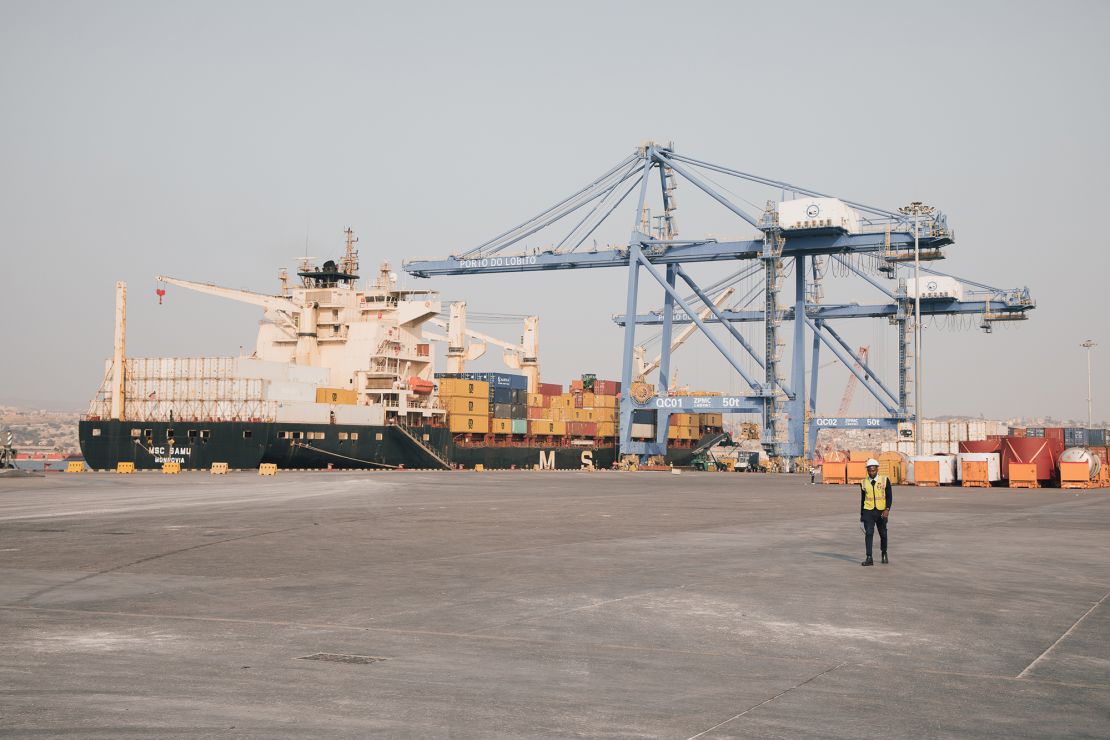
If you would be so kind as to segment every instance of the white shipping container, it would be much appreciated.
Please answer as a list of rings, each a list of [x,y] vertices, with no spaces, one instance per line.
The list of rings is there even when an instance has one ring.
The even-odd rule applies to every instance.
[[[982,421],[972,421],[967,423],[967,441],[981,441],[985,440],[988,433],[988,422]]]
[[[631,436],[638,439],[655,438],[655,427],[653,424],[641,423],[633,423],[631,429]]]
[[[954,442],[967,441],[968,437],[968,426],[966,422],[950,422],[949,427],[949,440]]]
[[[1000,468],[1001,470],[1000,453],[960,453],[957,457],[957,479],[962,481],[964,479],[963,472],[963,464],[968,461],[983,462],[987,462],[988,481],[1001,481]]]
[[[953,455],[924,455],[919,457],[910,457],[906,475],[908,483],[915,483],[914,470],[915,464],[919,461],[938,461],[939,483],[943,485],[955,483],[956,477],[956,467],[957,457]]]
[[[266,386],[264,396],[266,400],[289,402],[316,403],[316,385],[286,381],[269,381]]]
[[[294,402],[280,402],[276,408],[276,422],[297,423],[330,423],[330,408],[325,404]]]
[[[779,222],[784,231],[809,230],[819,229],[834,230],[850,233],[859,233],[860,218],[858,212],[837,198],[820,198],[804,197],[798,199],[783,201],[778,204]]]
[[[361,405],[349,405],[339,404],[331,406],[330,410],[335,413],[335,424],[344,424],[374,426],[382,426],[385,422],[385,410],[381,404]]]

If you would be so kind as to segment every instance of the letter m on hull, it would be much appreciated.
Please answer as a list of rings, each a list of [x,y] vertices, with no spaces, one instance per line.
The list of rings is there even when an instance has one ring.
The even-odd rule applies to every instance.
[[[545,452],[542,449],[539,453],[539,469],[543,470],[546,469],[555,469],[555,450]]]

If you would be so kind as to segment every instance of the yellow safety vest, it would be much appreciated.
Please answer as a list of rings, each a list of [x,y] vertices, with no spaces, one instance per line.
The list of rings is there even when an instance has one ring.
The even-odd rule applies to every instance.
[[[881,474],[876,476],[874,487],[871,485],[871,481],[869,477],[865,477],[861,482],[861,488],[864,494],[864,503],[863,508],[866,510],[885,510],[887,507],[886,495],[887,485],[887,478]]]

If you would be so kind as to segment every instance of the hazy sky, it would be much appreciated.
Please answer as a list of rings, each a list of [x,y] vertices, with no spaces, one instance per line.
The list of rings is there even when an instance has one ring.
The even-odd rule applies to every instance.
[[[0,399],[51,399],[81,407],[95,391],[111,348],[114,281],[130,284],[128,353],[135,355],[229,355],[253,347],[259,310],[171,288],[163,307],[154,295],[156,273],[276,292],[278,269],[308,251],[314,256],[338,256],[348,224],[361,239],[363,275],[384,259],[445,255],[478,244],[567,195],[652,137],[693,156],[885,207],[921,199],[946,211],[958,238],[942,268],[998,287],[1029,286],[1039,304],[1029,320],[994,332],[926,330],[926,414],[1086,416],[1086,363],[1080,341],[1095,339],[1095,417],[1110,418],[1110,244],[1104,223],[1110,198],[1109,4],[1104,2],[812,3],[526,3],[0,2],[0,247],[3,251],[5,340],[0,358]],[[618,376],[621,333],[609,316],[624,309],[624,273],[600,270],[403,281],[468,301],[472,311],[540,314],[544,377],[563,383],[582,371]],[[738,381],[703,338],[675,357],[681,383],[739,390]],[[735,218],[698,201],[680,189],[682,236],[750,234]],[[848,340],[868,345],[893,384],[893,334],[884,323],[860,321],[843,330]],[[819,410],[834,411],[848,374],[834,366],[823,372]],[[862,282],[828,277],[827,296],[872,302],[878,295]],[[877,407],[861,390],[853,410],[867,414]],[[626,237],[634,215],[625,209],[614,234]],[[514,324],[479,327],[512,339]],[[644,309],[660,302],[657,292],[644,296]],[[693,270],[706,278],[724,268]]]

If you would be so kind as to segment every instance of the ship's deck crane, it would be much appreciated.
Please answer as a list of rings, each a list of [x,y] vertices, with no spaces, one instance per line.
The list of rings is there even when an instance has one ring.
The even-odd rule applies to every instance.
[[[906,282],[906,264],[917,252],[923,260],[944,258],[943,249],[955,242],[945,216],[938,211],[908,213],[880,208],[681,155],[672,146],[648,141],[589,184],[526,221],[473,248],[437,260],[409,259],[403,268],[416,277],[614,267],[627,270],[626,311],[613,319],[624,328],[624,337],[621,412],[620,452],[645,456],[665,453],[669,415],[680,412],[717,411],[760,414],[765,451],[779,467],[789,467],[811,449],[819,425],[890,428],[915,417],[908,388],[912,356],[907,339],[913,326],[914,292],[923,286]],[[668,385],[673,326],[693,322],[748,387],[746,394],[708,398],[673,394]],[[1036,306],[1027,288],[1003,290],[922,268],[926,274],[947,277],[959,290],[934,292],[921,297],[921,315],[978,315],[988,328],[996,321],[1021,319]],[[806,417],[814,417],[821,347],[830,351],[884,407],[886,417],[817,420],[806,431]],[[762,274],[762,309],[719,309],[683,266],[689,264],[740,260]],[[759,234],[750,239],[678,238],[675,193],[679,177]],[[885,318],[897,329],[899,378],[894,390],[884,384],[833,327],[836,319]],[[883,302],[872,304],[826,304],[821,302],[822,269],[834,265],[883,293]],[[662,324],[663,341],[656,389],[634,383],[637,325]],[[635,192],[635,205],[628,242],[579,251],[613,212]],[[765,208],[752,213],[736,203],[743,198],[715,182],[714,177],[768,190]],[[650,442],[630,439],[632,411],[647,408],[657,412],[656,438]],[[664,291],[662,310],[638,315],[639,280],[645,275]],[[757,321],[763,327],[762,348],[749,341],[734,324]],[[855,261],[868,255],[878,261],[890,287],[858,267]],[[794,322],[789,344],[793,358],[789,378],[783,373],[784,322]],[[718,323],[744,350],[738,358],[710,329]],[[793,270],[794,304],[780,305],[789,266]],[[657,192],[661,208],[653,229],[648,191]],[[739,358],[747,356],[762,370],[758,378],[747,370]],[[679,280],[691,289],[696,299],[686,300],[675,290]],[[806,336],[812,339],[810,361],[806,361]],[[711,311],[703,321],[698,305]],[[658,174],[658,192],[649,187]]]
[[[456,301],[450,304],[448,321],[433,318],[428,322],[447,330],[446,336],[424,332],[425,337],[434,341],[447,341],[447,367],[449,373],[464,373],[466,362],[478,359],[485,353],[487,343],[504,349],[503,361],[509,369],[522,370],[528,380],[528,393],[537,393],[540,375],[539,356],[539,316],[525,316],[521,343],[514,344],[468,328],[466,302]],[[478,341],[467,343],[466,336]]]

